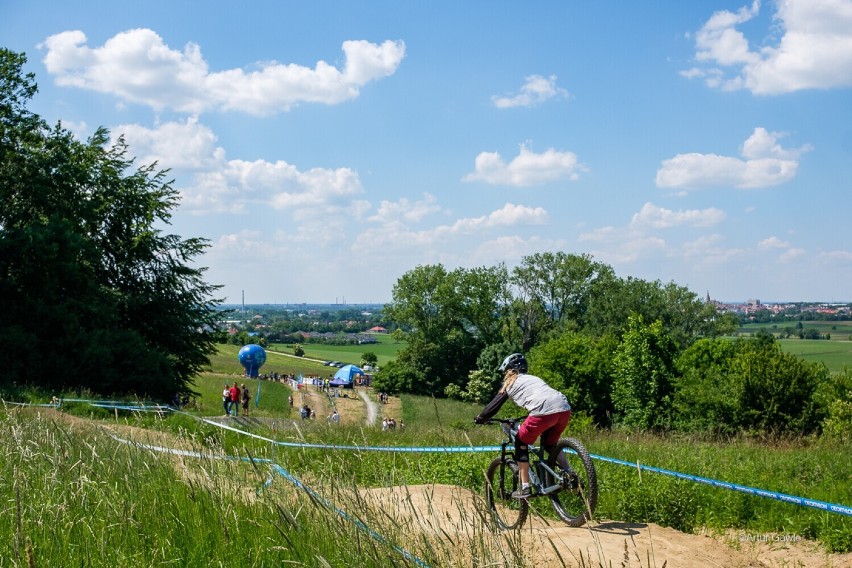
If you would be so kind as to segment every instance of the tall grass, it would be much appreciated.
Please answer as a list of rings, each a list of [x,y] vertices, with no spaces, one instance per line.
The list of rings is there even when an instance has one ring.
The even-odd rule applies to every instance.
[[[309,494],[276,477],[266,464],[205,457],[166,456],[113,438],[104,427],[82,426],[53,418],[52,412],[0,411],[0,466],[8,476],[0,489],[3,504],[0,525],[1,534],[13,535],[0,543],[0,566],[214,566],[413,566],[415,558],[435,567],[455,565],[459,550],[439,538],[411,529],[417,515],[406,521],[364,498],[345,477],[327,475],[327,464],[340,459],[300,460],[318,465],[310,476],[315,491]],[[507,561],[480,519],[474,531],[465,537],[466,557],[480,564],[525,566],[522,554]],[[222,448],[188,434],[179,444],[206,454],[225,455]],[[155,437],[150,442],[153,447],[164,441]]]
[[[68,421],[50,411],[0,411],[0,469],[5,475],[0,488],[0,532],[14,536],[0,544],[0,567],[25,565],[28,540],[38,565],[116,565],[247,566],[280,565],[337,566],[357,562],[364,566],[402,566],[408,564],[397,549],[407,550],[431,565],[534,565],[522,547],[506,545],[507,535],[492,535],[481,511],[464,520],[466,536],[440,536],[440,526],[425,530],[399,511],[414,508],[407,488],[423,484],[449,484],[481,495],[484,469],[496,453],[398,453],[281,447],[210,426],[186,416],[116,416],[98,409],[97,421]],[[699,439],[596,431],[589,428],[574,432],[592,453],[846,505],[852,502],[852,457],[846,446],[796,439],[774,448],[743,438],[723,444]],[[848,518],[701,485],[597,461],[600,490],[597,520],[654,522],[687,531],[700,529],[775,532],[820,540],[829,550],[852,551],[852,525]],[[256,432],[281,441],[301,441],[360,446],[430,446],[495,445],[501,437],[498,429],[471,423],[481,406],[426,397],[405,396],[401,399],[406,430],[389,433],[366,426],[334,426],[322,421],[289,421],[286,428],[270,431],[258,426]],[[299,491],[264,464],[228,460],[169,457],[116,441],[107,432],[108,426],[123,436],[133,425],[134,440],[144,434],[152,445],[182,448],[212,454],[272,459],[319,492],[313,497]],[[392,505],[377,505],[364,496],[370,487],[401,488]],[[272,415],[288,411],[284,384],[267,411]],[[326,500],[346,511],[347,517],[327,507]],[[364,526],[379,532],[381,541],[363,530]],[[464,550],[463,563],[453,560],[457,551]],[[211,390],[211,404],[218,404],[218,392]]]

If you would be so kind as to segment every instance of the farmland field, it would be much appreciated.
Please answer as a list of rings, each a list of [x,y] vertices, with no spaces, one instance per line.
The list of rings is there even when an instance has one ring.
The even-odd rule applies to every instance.
[[[798,356],[806,361],[823,363],[830,371],[835,372],[841,371],[845,367],[852,367],[852,322],[806,321],[802,323],[804,329],[816,329],[822,334],[830,334],[831,340],[787,339],[779,339],[779,344],[784,351]],[[780,324],[749,324],[738,329],[739,335],[751,335],[761,329],[778,336],[788,327],[795,328],[796,322],[788,322]]]
[[[396,357],[396,353],[406,344],[394,341],[389,335],[376,333],[375,337],[379,343],[352,345],[334,345],[315,343],[305,343],[301,345],[305,352],[304,358],[316,359],[322,361],[339,361],[345,363],[359,365],[362,353],[371,352],[377,354],[379,367]],[[269,350],[292,353],[293,348],[292,344],[272,344]]]

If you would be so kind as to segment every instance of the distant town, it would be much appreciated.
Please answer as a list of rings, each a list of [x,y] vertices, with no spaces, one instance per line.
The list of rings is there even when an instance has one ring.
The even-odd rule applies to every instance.
[[[720,312],[733,313],[742,316],[755,316],[759,314],[769,314],[777,316],[790,316],[799,319],[809,319],[809,315],[813,319],[849,319],[852,314],[852,303],[793,302],[765,303],[758,299],[750,299],[744,302],[732,303],[712,300],[708,292],[705,302],[714,304]]]

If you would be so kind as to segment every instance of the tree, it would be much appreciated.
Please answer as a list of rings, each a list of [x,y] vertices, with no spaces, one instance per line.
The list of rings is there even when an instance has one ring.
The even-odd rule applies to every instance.
[[[466,385],[468,374],[475,366],[480,349],[500,338],[499,317],[502,311],[501,299],[506,297],[506,272],[503,267],[447,270],[441,264],[419,266],[400,277],[393,288],[393,302],[383,309],[385,317],[406,330],[407,346],[398,353],[395,366],[388,370],[386,365],[380,374],[387,377],[388,384],[402,389],[402,385],[410,384],[411,392],[419,394],[444,393],[447,385],[452,383],[462,387]]]
[[[735,318],[718,314],[714,305],[706,303],[688,289],[673,283],[663,284],[657,280],[652,282],[630,277],[624,280],[610,280],[595,294],[589,308],[587,331],[601,334],[609,332],[621,335],[627,328],[627,314],[638,314],[647,322],[659,320],[680,349],[684,349],[700,337],[717,337],[733,331],[736,327]]]
[[[574,410],[581,410],[591,415],[598,425],[609,425],[612,409],[610,389],[613,356],[618,345],[617,339],[610,334],[600,338],[575,332],[566,332],[547,341],[533,348],[529,354],[533,372],[541,377],[551,386],[563,392]]]
[[[670,416],[673,390],[672,383],[674,375],[674,359],[677,353],[674,341],[667,334],[660,319],[649,325],[644,324],[642,316],[634,314],[629,317],[628,327],[616,352],[613,363],[613,378],[612,399],[618,421],[626,425],[647,429],[667,428],[670,424]]]
[[[375,366],[378,361],[378,356],[373,352],[368,351],[361,355],[361,366]]]
[[[814,397],[817,387],[828,379],[829,374],[824,365],[807,362],[789,353],[784,353],[770,334],[763,332],[751,340],[739,340],[737,346],[737,353],[731,362],[731,372],[736,385],[737,403],[735,421],[742,429],[779,433],[785,432],[810,433],[818,427],[820,417],[817,402]]]
[[[517,297],[520,302],[515,308],[517,313],[522,315],[523,347],[527,349],[537,343],[542,334],[552,329],[572,325],[576,330],[585,327],[587,313],[596,289],[615,278],[611,267],[602,263],[594,262],[589,255],[573,255],[562,252],[553,253],[545,252],[524,257],[520,265],[513,270],[511,282],[517,291]]]
[[[735,418],[737,412],[738,394],[735,378],[731,372],[731,364],[738,350],[734,342],[720,338],[705,338],[696,342],[679,356],[676,363],[679,375],[675,381],[674,416],[675,427],[682,430],[701,432],[721,432],[738,430]]]
[[[163,399],[191,391],[193,376],[202,368],[213,349],[212,338],[217,302],[210,297],[217,288],[202,281],[205,269],[189,266],[208,246],[203,239],[186,239],[162,232],[178,202],[178,193],[154,165],[134,168],[123,139],[110,145],[107,131],[99,128],[87,142],[80,142],[59,124],[53,128],[24,107],[37,90],[33,76],[20,73],[26,57],[0,48],[0,202],[0,310],[5,316],[0,338],[5,347],[0,363],[6,372],[0,381],[37,385],[52,389],[85,388],[104,394],[146,394]]]

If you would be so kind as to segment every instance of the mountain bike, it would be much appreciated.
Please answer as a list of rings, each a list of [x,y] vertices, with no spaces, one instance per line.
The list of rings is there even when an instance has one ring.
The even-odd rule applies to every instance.
[[[527,518],[532,503],[546,496],[558,516],[571,527],[580,527],[592,518],[597,502],[598,491],[596,471],[588,452],[581,442],[574,438],[561,438],[553,454],[545,458],[545,451],[540,447],[529,446],[531,497],[524,499],[513,498],[511,494],[521,486],[518,465],[514,458],[515,441],[522,418],[490,419],[487,423],[500,423],[506,438],[501,444],[500,455],[491,462],[486,473],[486,500],[494,522],[502,529],[519,529]],[[560,453],[565,455],[569,468],[565,469],[556,462]]]

